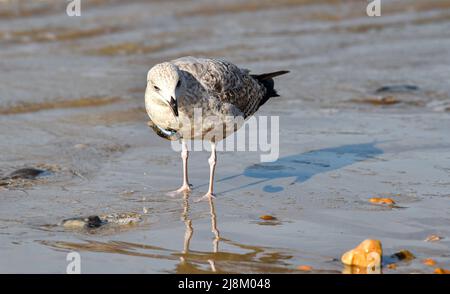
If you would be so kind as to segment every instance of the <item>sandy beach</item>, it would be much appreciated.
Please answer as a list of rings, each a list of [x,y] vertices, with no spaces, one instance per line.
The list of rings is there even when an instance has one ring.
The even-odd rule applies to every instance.
[[[381,240],[383,247],[383,273],[432,273],[436,267],[450,269],[450,2],[445,0],[383,1],[381,17],[367,17],[365,1],[299,0],[255,1],[175,1],[117,1],[97,0],[82,4],[81,17],[67,17],[65,5],[46,1],[0,2],[0,179],[0,252],[0,273],[66,273],[67,252],[80,252],[83,273],[305,273],[297,266],[308,265],[311,273],[352,273],[340,262],[342,254],[368,238]],[[208,152],[193,152],[190,156],[190,176],[194,189],[190,197],[168,197],[165,193],[181,184],[181,156],[148,127],[144,101],[147,71],[156,63],[186,55],[225,58],[256,73],[287,69],[291,73],[275,81],[281,98],[272,99],[258,111],[258,115],[280,116],[280,159],[270,163],[260,163],[260,152],[218,152],[216,200],[195,203],[193,199],[204,194],[208,183]],[[70,228],[61,224],[65,219],[109,214],[131,214],[138,217],[136,222],[90,228]],[[36,177],[10,179],[8,175],[24,167],[44,171]],[[390,255],[404,249],[414,254],[414,260],[394,261]],[[394,199],[396,205],[377,205],[368,200],[374,196]],[[432,258],[438,263],[433,268],[422,263],[424,258]],[[425,238],[434,234],[443,239],[426,243]],[[263,215],[275,216],[274,220],[262,220]]]

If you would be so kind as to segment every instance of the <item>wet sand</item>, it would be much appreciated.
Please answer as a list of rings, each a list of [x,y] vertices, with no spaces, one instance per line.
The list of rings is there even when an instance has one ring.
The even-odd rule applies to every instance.
[[[438,262],[435,267],[450,268],[450,222],[450,51],[450,6],[447,1],[383,1],[381,18],[368,18],[360,1],[257,1],[223,1],[219,10],[204,1],[128,1],[126,5],[118,1],[91,1],[82,8],[82,17],[68,18],[64,7],[45,1],[25,1],[18,9],[5,2],[0,5],[0,179],[25,166],[49,171],[35,179],[0,180],[0,273],[65,273],[67,252],[80,251],[82,273],[196,273],[209,272],[244,273],[300,273],[298,265],[310,265],[313,273],[349,273],[340,261],[341,255],[368,237],[381,240],[385,259],[383,273],[432,273],[435,268],[422,264],[421,259],[432,258]],[[167,197],[166,192],[181,184],[181,162],[179,154],[149,129],[143,104],[146,72],[154,63],[184,55],[224,57],[255,72],[289,69],[291,74],[276,80],[281,98],[274,99],[260,109],[259,115],[280,115],[280,159],[272,163],[260,163],[259,152],[219,152],[217,169],[217,200],[195,204],[192,200],[207,191],[208,152],[194,152],[190,158],[190,177],[195,189],[188,199]],[[60,225],[64,219],[111,213],[138,213],[142,219],[136,224],[84,229],[67,228]],[[388,256],[405,248],[417,257],[411,261],[398,262],[396,270],[387,268]],[[370,197],[389,197],[396,201],[395,207],[369,203]],[[423,241],[432,233],[445,238],[436,242]],[[260,220],[261,215],[275,215],[276,221]]]

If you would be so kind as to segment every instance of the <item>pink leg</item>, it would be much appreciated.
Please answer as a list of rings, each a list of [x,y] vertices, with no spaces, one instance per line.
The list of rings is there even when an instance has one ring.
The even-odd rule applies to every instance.
[[[169,193],[169,195],[174,196],[175,194],[184,193],[189,193],[191,190],[191,185],[189,184],[188,177],[188,166],[187,166],[189,154],[187,147],[186,141],[182,141],[182,149],[181,156],[183,163],[183,182],[182,186],[178,189],[174,191]]]
[[[213,191],[214,185],[214,178],[216,162],[216,147],[215,143],[211,142],[211,155],[208,161],[210,166],[210,167],[209,188],[207,193],[201,198],[198,201],[210,199],[211,198],[215,198],[215,195]]]

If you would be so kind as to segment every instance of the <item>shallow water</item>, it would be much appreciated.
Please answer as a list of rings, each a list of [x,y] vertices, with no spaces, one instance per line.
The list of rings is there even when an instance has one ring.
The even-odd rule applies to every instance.
[[[116,1],[96,0],[82,5],[82,17],[68,18],[62,5],[50,1],[21,1],[22,5],[0,2],[0,179],[25,166],[50,171],[34,179],[0,181],[0,272],[65,273],[67,264],[66,255],[73,250],[81,253],[82,273],[121,273],[278,272],[299,273],[297,265],[310,265],[316,273],[348,273],[339,260],[342,254],[368,237],[382,241],[386,264],[392,261],[387,257],[403,248],[411,251],[417,259],[397,263],[397,269],[382,268],[383,273],[432,273],[434,268],[421,264],[424,258],[435,258],[438,267],[449,268],[450,127],[450,51],[450,6],[447,1],[383,1],[382,18],[368,18],[360,1],[314,1],[302,0],[254,1],[221,1],[218,8],[205,1]],[[224,57],[255,72],[289,69],[291,74],[278,78],[277,86],[282,98],[272,100],[259,110],[260,115],[280,115],[280,159],[271,163],[260,163],[260,152],[219,152],[217,169],[217,198],[212,202],[194,202],[207,188],[208,152],[193,152],[190,158],[190,177],[195,189],[188,198],[170,198],[165,193],[181,184],[181,160],[179,155],[149,129],[143,103],[146,72],[154,63],[184,55]],[[97,229],[69,229],[60,225],[64,219],[112,213],[139,213],[143,221],[134,225],[101,227]],[[393,207],[374,205],[367,200],[371,197],[390,197],[398,203]],[[431,233],[445,238],[437,242],[423,241]],[[376,90],[389,85],[413,85],[419,88],[404,87]],[[260,220],[260,215],[274,215],[276,220]]]

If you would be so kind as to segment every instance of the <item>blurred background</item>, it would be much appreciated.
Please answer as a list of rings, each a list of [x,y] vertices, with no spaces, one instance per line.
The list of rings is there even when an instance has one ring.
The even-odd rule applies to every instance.
[[[424,98],[410,97],[403,102],[409,105],[432,107],[448,93],[448,36],[447,32],[450,10],[448,1],[382,1],[382,17],[367,17],[366,12],[367,1],[340,1],[334,0],[314,1],[302,0],[254,1],[117,1],[97,0],[81,1],[81,17],[68,17],[65,10],[70,1],[2,0],[0,6],[1,28],[0,35],[2,75],[1,112],[8,112],[7,107],[26,102],[36,103],[58,99],[69,100],[98,96],[103,98],[114,96],[123,101],[135,100],[140,107],[145,85],[144,77],[147,70],[156,63],[187,55],[225,58],[258,72],[287,67],[294,72],[290,78],[299,88],[283,91],[288,100],[295,97],[296,103],[327,106],[331,103],[343,107],[355,107],[349,100],[363,98],[372,90],[389,83],[404,83],[420,84],[427,92]]]
[[[69,250],[85,251],[85,272],[298,272],[297,265],[307,264],[321,272],[342,272],[339,255],[369,236],[379,238],[389,253],[409,245],[417,256],[437,258],[444,266],[449,265],[448,240],[435,247],[422,241],[430,233],[449,235],[448,222],[450,122],[450,0],[381,0],[381,17],[369,17],[366,13],[367,0],[279,0],[239,1],[173,0],[157,1],[81,0],[81,16],[68,17],[66,8],[70,1],[32,0],[0,0],[0,177],[4,176],[0,191],[0,272],[65,272],[65,253]],[[318,170],[301,165],[286,175],[257,173],[248,170],[259,158],[258,154],[227,152],[219,155],[218,178],[235,178],[219,183],[217,212],[206,204],[191,207],[180,199],[169,199],[161,192],[178,186],[181,180],[180,157],[147,127],[144,100],[147,72],[154,64],[187,55],[226,59],[255,73],[287,69],[292,73],[277,80],[277,88],[282,97],[260,108],[259,115],[280,115],[280,156],[291,162],[325,162],[330,168]],[[57,225],[65,218],[116,212],[142,213],[142,224],[134,228],[81,232],[68,231]],[[194,185],[202,186],[194,192],[200,195],[207,180],[207,154],[200,153],[191,167]],[[46,171],[46,177],[10,179],[7,175],[18,169],[31,167]],[[404,209],[374,206],[367,202],[369,196],[387,196],[395,198]],[[396,272],[431,272],[418,261],[400,266]],[[185,240],[193,222],[197,225],[191,245]],[[258,218],[264,214],[275,215],[279,221],[266,223]],[[349,152],[344,165],[333,160]],[[211,222],[220,227],[211,233]],[[261,177],[268,181],[261,184],[254,183]],[[195,248],[191,255],[185,246]]]

